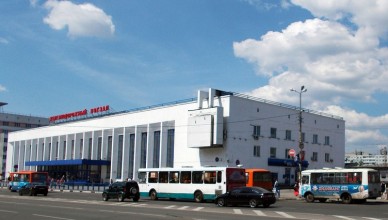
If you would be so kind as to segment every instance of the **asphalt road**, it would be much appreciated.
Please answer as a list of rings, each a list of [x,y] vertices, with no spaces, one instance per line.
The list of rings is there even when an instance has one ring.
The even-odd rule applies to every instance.
[[[301,200],[280,200],[275,204],[268,208],[259,207],[254,209],[247,207],[217,207],[212,202],[198,203],[190,201],[176,201],[164,200],[152,201],[147,198],[143,198],[138,202],[127,200],[123,202],[117,202],[116,200],[102,201],[101,194],[97,193],[62,192],[50,192],[47,197],[41,196],[20,196],[16,193],[10,192],[4,189],[0,191],[0,220],[11,220],[80,220],[113,219],[117,220],[126,219],[183,219],[202,220],[221,219],[225,220],[240,219],[285,219],[289,218],[300,219],[307,219],[360,220],[364,220],[368,219],[373,220],[383,219],[388,220],[388,203],[374,200],[363,204],[355,204],[345,205],[337,202],[315,203],[307,203]]]

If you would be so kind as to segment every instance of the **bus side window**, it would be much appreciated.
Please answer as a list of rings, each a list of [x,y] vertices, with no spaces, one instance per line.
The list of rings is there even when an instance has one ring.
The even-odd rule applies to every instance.
[[[138,182],[141,183],[146,183],[146,172],[139,172],[138,175]]]
[[[217,171],[217,183],[221,183],[222,181],[222,171]]]
[[[149,172],[148,182],[151,183],[156,183],[158,179],[158,172]]]
[[[205,171],[205,184],[215,184],[216,182],[216,172],[214,171]]]
[[[179,172],[177,171],[172,171],[170,172],[169,181],[171,183],[179,183]]]
[[[168,172],[159,172],[159,183],[168,183]]]
[[[191,183],[191,171],[182,171],[181,173],[181,177],[180,182],[183,183]]]
[[[193,183],[197,183],[198,185],[198,183],[202,184],[203,182],[203,178],[202,178],[203,176],[203,172],[201,171],[193,171],[192,176],[192,181]]]

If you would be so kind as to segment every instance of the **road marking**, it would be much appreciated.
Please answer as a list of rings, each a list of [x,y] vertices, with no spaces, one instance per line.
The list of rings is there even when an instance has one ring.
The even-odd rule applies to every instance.
[[[15,213],[13,214],[19,213],[15,211],[1,210],[0,210],[0,212]]]
[[[286,218],[297,218],[284,212],[274,212]]]
[[[36,214],[32,214],[32,215],[40,217],[51,218],[56,219],[69,220],[73,220],[75,219],[65,218],[53,216],[42,215]]]
[[[234,213],[237,214],[243,214],[241,210],[242,209],[233,209]]]
[[[120,211],[108,210],[98,210],[102,212],[107,212],[123,214],[129,214],[138,215],[149,216],[153,216],[163,218],[169,217],[168,216],[157,214],[140,213],[136,212],[124,212]]]
[[[45,205],[39,205],[37,206],[48,207],[54,208],[69,209],[74,209],[83,210],[83,208],[69,207],[63,206],[59,206]]]
[[[332,215],[338,218],[349,220],[354,220],[354,219],[349,217],[336,215]]]
[[[173,205],[170,205],[172,206],[163,207],[166,209],[171,209],[177,206]]]
[[[198,207],[194,209],[192,210],[194,211],[199,211],[205,207]]]
[[[190,207],[188,206],[184,206],[177,209],[181,210],[186,209]]]
[[[372,220],[380,220],[382,219],[368,217],[363,217],[361,218]]]
[[[261,216],[268,216],[266,214],[261,211],[255,210],[252,211],[256,213],[256,215]]]

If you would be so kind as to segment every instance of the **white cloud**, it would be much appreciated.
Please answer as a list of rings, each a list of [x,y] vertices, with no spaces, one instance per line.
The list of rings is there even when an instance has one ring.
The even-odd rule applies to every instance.
[[[325,1],[312,1],[294,0],[293,3],[300,5],[322,19],[317,18],[293,23],[280,32],[271,31],[257,39],[249,39],[233,44],[235,56],[246,60],[253,65],[258,75],[270,78],[268,85],[251,91],[252,95],[276,101],[297,104],[299,100],[299,95],[290,92],[290,88],[306,85],[308,89],[308,95],[303,95],[303,106],[344,117],[347,127],[347,145],[359,143],[365,143],[368,138],[376,143],[387,142],[388,136],[378,128],[388,125],[388,115],[372,117],[364,113],[359,113],[339,107],[346,101],[378,102],[372,96],[377,92],[388,92],[386,84],[388,80],[388,48],[380,46],[380,38],[387,37],[383,34],[388,33],[388,26],[384,25],[388,20],[382,12],[388,10],[388,1]],[[346,25],[349,21],[354,23],[357,28]],[[345,18],[349,19],[343,24],[341,23]],[[376,13],[376,15],[369,15],[369,13]]]
[[[115,27],[112,21],[111,16],[107,15],[102,9],[98,8],[92,4],[88,3],[81,4],[77,5],[69,1],[65,1],[49,0],[44,5],[50,12],[48,16],[44,18],[44,22],[52,28],[56,30],[60,30],[66,28],[68,29],[68,35],[71,37],[86,37],[90,36],[101,37],[105,37],[113,35],[115,31]]]
[[[2,92],[7,91],[6,87],[5,87],[2,85],[0,85],[0,92]]]

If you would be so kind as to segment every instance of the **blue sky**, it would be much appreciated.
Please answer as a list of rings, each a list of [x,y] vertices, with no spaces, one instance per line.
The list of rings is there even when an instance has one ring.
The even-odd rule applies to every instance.
[[[339,0],[335,1],[311,0],[197,0],[193,1],[171,0],[162,1],[148,0],[83,1],[33,0],[0,1],[0,101],[10,103],[2,109],[7,112],[49,117],[55,115],[106,105],[118,111],[195,97],[198,89],[215,88],[227,91],[245,93],[262,98],[299,106],[299,96],[289,90],[304,85],[309,89],[303,96],[303,107],[340,116],[346,120],[346,151],[363,150],[376,153],[381,146],[388,144],[388,36],[388,0]]]

